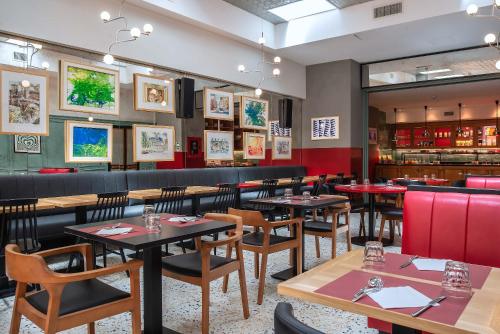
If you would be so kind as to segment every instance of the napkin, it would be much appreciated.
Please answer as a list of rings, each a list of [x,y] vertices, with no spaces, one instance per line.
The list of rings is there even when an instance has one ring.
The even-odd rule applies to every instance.
[[[288,199],[276,199],[278,200],[274,200],[271,202],[276,203],[288,203],[291,201]]]
[[[171,222],[191,222],[196,220],[198,218],[194,216],[180,216],[178,217],[173,217],[168,220]]]
[[[102,229],[96,232],[97,235],[108,236],[123,234],[128,233],[132,231],[132,229],[131,227],[127,227],[125,228],[116,228]]]
[[[428,304],[432,299],[424,295],[415,289],[409,286],[403,286],[401,287],[397,287],[383,288],[378,292],[370,293],[368,296],[372,299],[384,309],[418,307],[422,307]]]
[[[444,271],[445,269],[446,262],[450,260],[442,259],[415,259],[414,258],[413,263],[418,270],[425,271]]]

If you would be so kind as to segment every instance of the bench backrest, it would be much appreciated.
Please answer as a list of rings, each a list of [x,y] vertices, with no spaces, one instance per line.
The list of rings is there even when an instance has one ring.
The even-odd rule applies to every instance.
[[[466,179],[466,187],[469,188],[494,189],[499,189],[500,191],[500,176],[467,176]]]

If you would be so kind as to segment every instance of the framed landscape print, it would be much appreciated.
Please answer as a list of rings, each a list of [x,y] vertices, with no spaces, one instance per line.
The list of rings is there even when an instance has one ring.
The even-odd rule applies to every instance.
[[[93,163],[106,163],[112,161],[112,144],[113,124],[71,121],[67,120],[65,123],[65,161],[68,163],[92,162]]]
[[[174,126],[139,125],[133,124],[133,162],[175,161],[174,153],[175,131]]]
[[[164,79],[157,77],[135,73],[134,76],[134,108],[138,111],[150,111],[157,112],[174,113],[174,81]]]
[[[269,141],[272,141],[272,137],[275,136],[287,137],[291,137],[292,133],[291,128],[281,128],[279,125],[279,121],[269,121],[268,138]]]
[[[18,153],[41,154],[41,136],[25,135],[14,135],[14,153]]]
[[[204,130],[205,154],[205,160],[233,160],[234,156],[234,135],[232,131],[216,131]]]
[[[48,136],[49,132],[48,83],[48,75],[45,71],[29,70],[8,66],[0,66],[0,107],[1,111],[0,124],[0,133],[9,134],[16,134]]]
[[[249,97],[242,97],[242,101],[240,109],[240,128],[263,130],[267,130],[268,114],[268,101],[263,100]]]
[[[291,160],[292,158],[292,137],[287,137],[275,136],[273,137],[272,148],[272,159],[275,160]]]
[[[119,96],[120,89],[119,72],[107,68],[92,66],[61,60],[60,63],[60,83],[59,87],[60,109],[64,110],[115,115],[119,114]]]
[[[228,92],[208,88],[204,88],[204,117],[206,118],[226,120],[234,120],[234,109],[233,94]]]
[[[311,118],[311,140],[339,139],[339,116],[331,116],[333,117]]]
[[[244,159],[265,159],[265,148],[266,138],[265,134],[254,133],[248,132],[244,132],[243,145]]]

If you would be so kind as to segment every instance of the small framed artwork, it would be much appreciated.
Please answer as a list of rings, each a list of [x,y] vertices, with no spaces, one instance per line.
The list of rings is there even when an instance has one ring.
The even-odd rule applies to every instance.
[[[369,128],[368,139],[369,140],[369,144],[377,144],[378,142],[378,133],[377,128]]]
[[[292,158],[292,138],[290,137],[275,136],[273,137],[272,146],[272,159],[275,160],[291,160]]]
[[[265,159],[265,148],[266,138],[265,134],[254,133],[248,132],[244,132],[243,145],[244,159]]]
[[[204,133],[205,150],[204,154],[205,160],[234,160],[234,135],[232,131],[217,131],[205,130]]]
[[[234,109],[233,94],[231,93],[215,89],[205,88],[204,91],[204,117],[206,118],[226,120],[234,120]]]
[[[112,144],[113,126],[112,124],[88,122],[71,121],[67,120],[65,123],[65,159],[66,163],[107,163],[112,161]]]
[[[102,67],[92,66],[61,60],[60,63],[60,83],[59,87],[60,109],[64,110],[113,115],[119,115],[120,84],[118,71]]]
[[[0,109],[1,114],[0,121],[0,133],[7,134],[16,134],[46,136],[49,136],[48,78],[46,71],[33,70],[29,70],[8,66],[0,66]]]
[[[140,111],[160,112],[169,113],[174,113],[175,108],[174,101],[174,81],[168,80],[158,77],[135,73],[134,76],[134,106],[135,110]]]
[[[275,120],[276,121],[269,121],[268,138],[269,141],[272,141],[272,137],[274,136],[287,137],[291,137],[292,133],[291,128],[281,128],[279,125],[279,121]]]
[[[311,140],[320,140],[335,139],[339,139],[339,116],[331,116],[333,117],[311,118]]]
[[[41,154],[41,136],[25,135],[14,135],[14,153],[18,153]]]
[[[242,97],[240,112],[240,127],[243,128],[248,129],[267,130],[268,116],[268,111],[269,105],[268,101],[249,97]]]
[[[187,137],[187,158],[191,159],[200,158],[201,158],[202,154],[201,139],[200,137]]]
[[[133,161],[138,162],[175,161],[174,149],[175,135],[175,130],[173,126],[140,125],[139,125],[133,124]]]

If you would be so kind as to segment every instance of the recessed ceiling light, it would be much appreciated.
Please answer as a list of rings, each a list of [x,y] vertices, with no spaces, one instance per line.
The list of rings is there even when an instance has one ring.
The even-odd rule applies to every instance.
[[[444,69],[440,69],[424,71],[420,71],[419,73],[425,75],[429,74],[433,74],[449,72],[451,71],[451,69],[447,69],[448,68]]]
[[[312,15],[336,9],[336,7],[332,4],[326,0],[300,0],[286,5],[277,7],[269,10],[268,11],[278,16],[287,21],[290,21],[295,19]]]
[[[451,78],[464,77],[464,75],[462,74],[453,74],[453,75],[437,76],[433,78],[436,79],[444,79]]]

